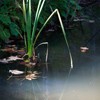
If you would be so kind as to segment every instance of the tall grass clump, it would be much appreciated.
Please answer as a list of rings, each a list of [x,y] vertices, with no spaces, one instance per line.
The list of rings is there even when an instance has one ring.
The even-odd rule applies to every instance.
[[[35,45],[39,36],[43,29],[52,17],[56,14],[57,14],[59,22],[60,22],[60,27],[61,25],[62,32],[64,36],[65,41],[68,48],[70,58],[71,64],[71,68],[73,67],[72,58],[72,57],[69,46],[66,36],[66,34],[62,21],[60,14],[58,10],[59,9],[55,9],[50,15],[39,30],[39,31],[36,35],[39,19],[41,14],[46,0],[39,0],[37,7],[36,14],[35,12],[34,22],[32,22],[32,14],[31,7],[32,9],[31,4],[31,0],[23,0],[23,5],[22,9],[24,18],[24,33],[25,31],[24,38],[25,46],[27,54],[29,59],[33,57],[34,59],[35,57]]]

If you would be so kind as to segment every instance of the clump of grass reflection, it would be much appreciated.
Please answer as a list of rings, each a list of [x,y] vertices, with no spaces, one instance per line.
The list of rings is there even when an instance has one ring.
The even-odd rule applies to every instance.
[[[32,85],[32,87],[34,95],[34,100],[39,100],[41,99],[42,100],[49,100],[48,97],[48,89],[47,82],[48,84],[47,80],[48,82],[47,77],[48,76],[44,77],[43,76],[43,81],[45,81],[45,91],[43,91],[41,86],[40,86],[38,81],[37,80],[33,81],[31,81]],[[38,91],[42,91],[42,97],[41,95],[40,99],[39,99],[39,95],[38,97],[36,92],[35,94],[35,87]],[[46,71],[47,74],[48,72],[48,63],[45,63]],[[34,86],[34,84],[35,84],[35,85]],[[44,92],[45,92],[45,93],[44,94]]]
[[[49,87],[48,87],[48,80],[50,80],[48,79],[48,76],[45,75],[46,77],[43,78],[43,82],[46,82],[44,84],[45,85],[45,89],[42,89],[43,87],[41,86],[41,84],[38,82],[38,80],[35,80],[35,81],[31,81],[32,82],[32,89],[33,89],[33,93],[34,93],[34,100],[52,100],[52,95],[49,95],[49,93],[50,91],[49,91]],[[65,78],[65,81],[64,81],[63,87],[60,93],[60,95],[57,95],[58,98],[58,100],[62,100],[66,89],[66,84],[70,76],[72,70],[72,68],[69,69],[69,72],[67,74]],[[46,73],[48,73],[48,63],[45,64],[45,67],[46,67]],[[39,94],[35,92],[36,89],[38,91],[42,94]],[[41,95],[41,97],[38,96]],[[40,91],[42,91],[40,92]],[[42,92],[42,93],[41,92]],[[50,97],[51,96],[51,97]],[[40,98],[40,99],[39,98]]]
[[[67,81],[71,73],[72,69],[71,67],[69,70],[68,76],[67,74],[65,82],[63,86],[64,86],[62,90],[61,94],[59,98],[59,100],[63,100],[62,99],[64,95],[65,91],[66,87],[65,89]]]

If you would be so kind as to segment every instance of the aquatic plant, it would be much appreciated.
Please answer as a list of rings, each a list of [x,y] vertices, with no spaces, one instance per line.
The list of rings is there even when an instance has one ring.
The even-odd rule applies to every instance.
[[[39,24],[38,24],[40,16],[44,6],[46,0],[39,0],[36,12],[34,19],[34,21],[32,24],[32,13],[31,9],[32,11],[31,7],[32,9],[31,4],[31,0],[23,0],[22,11],[23,11],[24,23],[24,39],[26,51],[27,52],[26,54],[30,60],[30,58],[33,58],[34,61],[35,57],[35,45],[39,36],[43,29],[47,24],[52,17],[56,14],[57,14],[59,20],[63,35],[64,35],[64,38],[68,48],[70,59],[71,63],[71,67],[73,67],[72,58],[68,42],[66,37],[66,33],[64,28],[60,14],[58,10],[59,9],[56,9],[54,10],[43,24],[44,25],[40,28],[38,33],[36,35],[37,29],[37,28]]]

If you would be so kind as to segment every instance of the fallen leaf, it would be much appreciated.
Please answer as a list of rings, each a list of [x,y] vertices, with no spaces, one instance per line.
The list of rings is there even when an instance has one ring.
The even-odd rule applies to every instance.
[[[25,78],[26,79],[28,80],[37,79],[37,76],[34,74],[28,74],[30,75],[26,75]]]
[[[11,52],[15,52],[17,51],[13,48],[4,48],[6,49],[1,49],[1,51],[6,52],[13,53]]]
[[[9,59],[7,60],[11,61],[22,60],[24,59],[22,58],[17,57],[19,56],[11,56],[7,58]]]
[[[1,63],[8,63],[8,61],[5,57],[4,59],[0,60]]]
[[[9,73],[16,75],[19,75],[25,73],[23,71],[15,70],[9,70]]]
[[[90,49],[87,47],[80,47],[81,52],[85,53],[86,52]]]

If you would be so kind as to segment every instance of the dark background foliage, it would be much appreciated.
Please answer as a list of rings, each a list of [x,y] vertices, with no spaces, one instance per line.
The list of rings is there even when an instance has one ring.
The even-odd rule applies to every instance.
[[[5,40],[7,40],[11,35],[18,36],[19,32],[19,28],[17,24],[17,20],[19,19],[17,15],[18,11],[17,13],[16,5],[14,0],[3,0],[1,1],[0,2],[1,2],[0,5],[0,39]]]
[[[24,29],[23,28],[24,23],[22,22],[24,22],[22,13],[21,9],[22,5],[22,0],[0,0],[0,39],[4,40],[4,41],[10,38],[10,36],[19,36],[19,34],[23,34]],[[87,4],[85,1],[86,0],[46,0],[46,2],[40,17],[39,22],[39,27],[41,27],[41,26],[52,12],[56,9],[58,9],[60,13],[63,20],[63,21],[70,22],[68,21],[73,21],[73,20],[78,14],[82,14],[80,12],[82,11],[82,7],[80,6],[83,6]],[[38,0],[32,0],[32,19],[34,22],[34,18],[36,10],[38,4]],[[56,26],[58,22],[57,16],[53,17],[48,25],[52,27],[52,26]],[[91,2],[90,2],[91,0],[87,0],[89,5]],[[93,1],[92,3],[97,0],[92,0]]]

